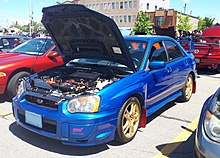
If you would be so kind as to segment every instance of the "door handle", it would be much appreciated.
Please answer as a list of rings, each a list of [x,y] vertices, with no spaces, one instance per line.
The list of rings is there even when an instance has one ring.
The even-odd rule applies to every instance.
[[[173,70],[169,67],[167,67],[167,72],[171,73],[172,71]]]

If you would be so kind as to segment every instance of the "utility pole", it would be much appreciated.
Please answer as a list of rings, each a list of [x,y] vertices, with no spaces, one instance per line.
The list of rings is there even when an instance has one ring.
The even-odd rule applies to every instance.
[[[186,6],[187,4],[185,2],[184,9],[184,14],[186,14]]]
[[[33,5],[32,0],[29,0],[29,34],[31,38],[33,31],[32,33],[33,27]]]

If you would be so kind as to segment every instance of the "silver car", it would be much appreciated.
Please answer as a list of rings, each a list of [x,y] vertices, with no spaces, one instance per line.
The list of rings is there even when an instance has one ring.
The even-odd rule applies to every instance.
[[[195,141],[195,152],[197,157],[200,158],[219,158],[220,156],[220,88],[219,88],[216,93],[208,98],[204,104],[200,117],[200,119],[196,134]]]

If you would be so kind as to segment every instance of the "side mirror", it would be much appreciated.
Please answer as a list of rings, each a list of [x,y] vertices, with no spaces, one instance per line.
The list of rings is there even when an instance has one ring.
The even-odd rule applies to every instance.
[[[50,58],[55,58],[59,56],[58,52],[52,51],[46,56]]]
[[[150,62],[149,68],[152,69],[152,70],[165,68],[166,65],[164,61],[154,61]]]

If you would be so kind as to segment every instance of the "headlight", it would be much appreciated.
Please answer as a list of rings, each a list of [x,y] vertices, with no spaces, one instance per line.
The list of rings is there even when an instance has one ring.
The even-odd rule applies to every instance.
[[[67,108],[68,112],[72,113],[81,112],[89,113],[96,112],[98,111],[100,102],[100,97],[96,95],[93,95],[89,96],[84,96],[73,99],[68,103]]]
[[[215,106],[213,106],[213,112],[207,111],[205,116],[204,123],[204,128],[206,132],[206,133],[209,137],[211,139],[215,141],[220,142],[220,101],[216,101],[214,98],[215,102]]]
[[[21,95],[25,90],[25,82],[26,81],[22,80],[19,85],[17,91],[17,96],[19,99]]]

